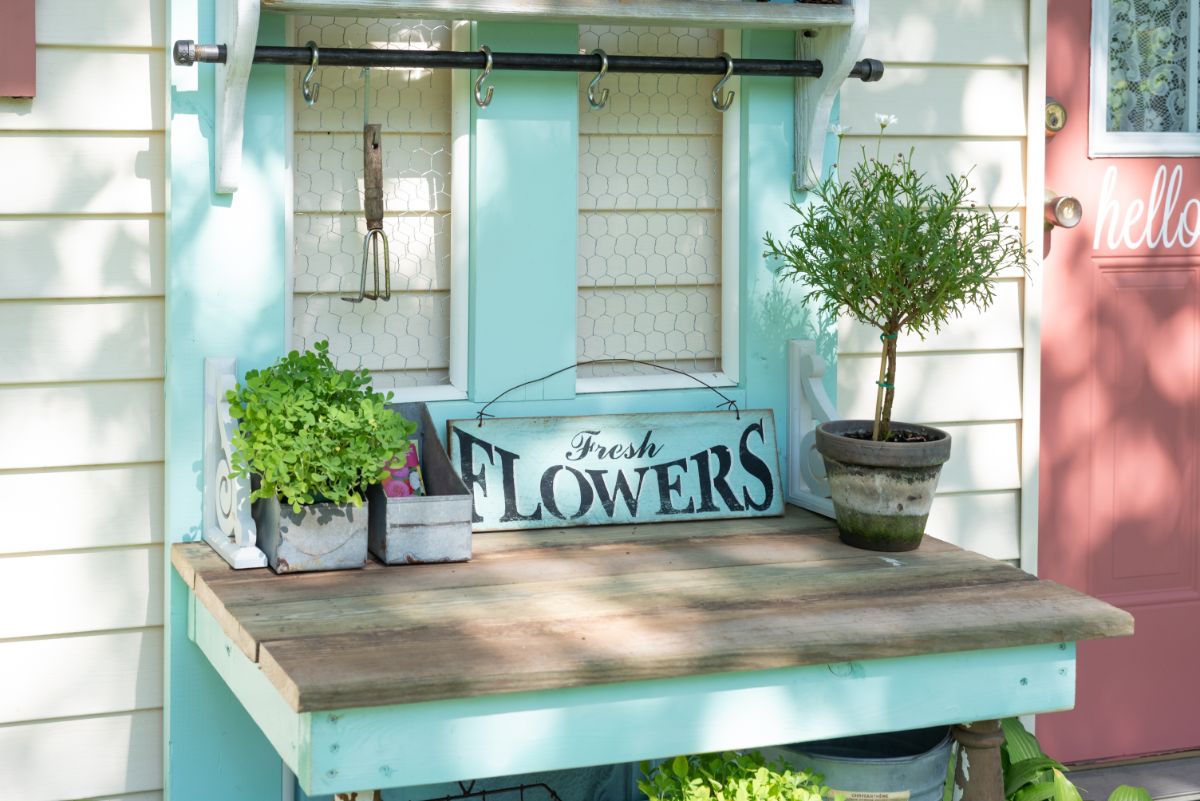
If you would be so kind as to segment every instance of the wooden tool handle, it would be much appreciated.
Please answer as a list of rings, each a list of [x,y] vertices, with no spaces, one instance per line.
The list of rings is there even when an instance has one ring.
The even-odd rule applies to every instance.
[[[368,230],[382,230],[384,211],[383,199],[382,150],[381,125],[377,124],[368,124],[364,126],[363,137],[364,169],[364,207]]]

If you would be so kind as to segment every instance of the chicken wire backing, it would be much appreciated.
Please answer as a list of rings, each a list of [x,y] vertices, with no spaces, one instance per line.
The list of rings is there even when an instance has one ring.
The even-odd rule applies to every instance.
[[[450,343],[450,182],[451,81],[448,70],[374,69],[369,74],[369,122],[382,124],[385,232],[390,244],[391,299],[353,304],[341,298],[358,294],[365,225],[362,202],[364,91],[368,81],[360,69],[319,69],[320,94],[314,108],[298,101],[295,112],[293,341],[297,348],[328,338],[332,357],[340,368],[370,368],[376,388],[405,388],[448,384]],[[315,41],[319,47],[450,49],[451,29],[448,22],[299,16],[294,19],[294,42]]]
[[[721,190],[722,118],[709,99],[714,80],[711,76],[636,74],[607,75],[600,85],[610,90],[606,107],[593,111],[585,96],[592,75],[580,76],[580,123],[577,332],[578,360],[625,358],[654,362],[692,373],[718,372],[721,365]],[[610,54],[715,57],[724,49],[721,30],[581,25],[579,51],[589,53],[598,48]],[[580,366],[579,377],[604,377],[654,374],[659,372],[643,365],[619,364]]]

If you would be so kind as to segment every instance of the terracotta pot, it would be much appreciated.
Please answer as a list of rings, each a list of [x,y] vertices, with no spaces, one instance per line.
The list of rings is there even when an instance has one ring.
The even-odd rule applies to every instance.
[[[908,551],[918,547],[922,538],[942,465],[950,458],[951,438],[947,432],[932,427],[892,422],[892,430],[926,435],[927,442],[878,442],[846,436],[850,432],[872,431],[873,422],[869,420],[843,420],[824,423],[816,429],[816,446],[824,461],[841,540],[853,546],[876,551]]]

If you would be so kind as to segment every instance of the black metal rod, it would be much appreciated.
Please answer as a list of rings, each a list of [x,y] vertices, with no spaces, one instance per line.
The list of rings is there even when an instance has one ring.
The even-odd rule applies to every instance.
[[[419,68],[484,69],[487,59],[483,52],[390,49],[319,48],[319,67],[380,68]],[[608,73],[652,73],[724,75],[728,66],[724,58],[707,58],[607,55]],[[600,70],[600,56],[591,54],[558,54],[493,52],[492,59],[493,70],[520,70],[594,73]],[[754,76],[820,77],[824,68],[819,60],[779,60],[734,58],[732,74]],[[176,41],[173,52],[176,65],[191,65],[198,62],[225,63],[227,51],[225,45],[205,45],[186,40]],[[313,54],[308,47],[257,46],[255,50],[254,63],[307,66],[311,64]],[[849,73],[865,82],[877,81],[883,76],[883,63],[873,59],[863,59]]]

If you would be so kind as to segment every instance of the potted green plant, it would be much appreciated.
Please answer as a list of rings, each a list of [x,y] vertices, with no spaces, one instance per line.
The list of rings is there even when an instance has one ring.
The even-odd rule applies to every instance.
[[[892,421],[896,384],[897,340],[901,332],[927,336],[970,307],[984,309],[992,303],[996,276],[1007,270],[1026,270],[1027,250],[1016,231],[992,210],[975,206],[969,175],[949,175],[940,186],[914,167],[911,154],[883,161],[865,156],[844,182],[834,171],[811,189],[813,203],[791,206],[800,219],[783,241],[766,234],[766,256],[781,259],[780,277],[804,284],[824,315],[847,315],[880,331],[881,355],[874,419],[834,421],[822,424],[816,431],[817,448],[824,460],[841,540],[871,550],[902,551],[919,547],[942,464],[950,457],[950,436],[940,429]],[[889,115],[877,115],[881,132],[896,119]]]
[[[227,394],[231,415],[239,423],[233,441],[232,475],[251,477],[253,509],[259,547],[266,553],[271,567],[278,573],[363,567],[367,557],[367,510],[362,504],[368,488],[387,477],[386,463],[405,451],[415,426],[385,405],[391,397],[371,389],[369,371],[338,370],[329,355],[327,341],[306,352],[292,351],[267,369],[248,371],[243,382]]]
[[[822,784],[823,778],[807,770],[793,770],[781,761],[767,762],[760,752],[735,753],[727,752],[701,755],[677,756],[652,768],[648,762],[641,763],[641,778],[636,785],[649,801],[825,801],[841,799],[841,794],[835,794]]]

